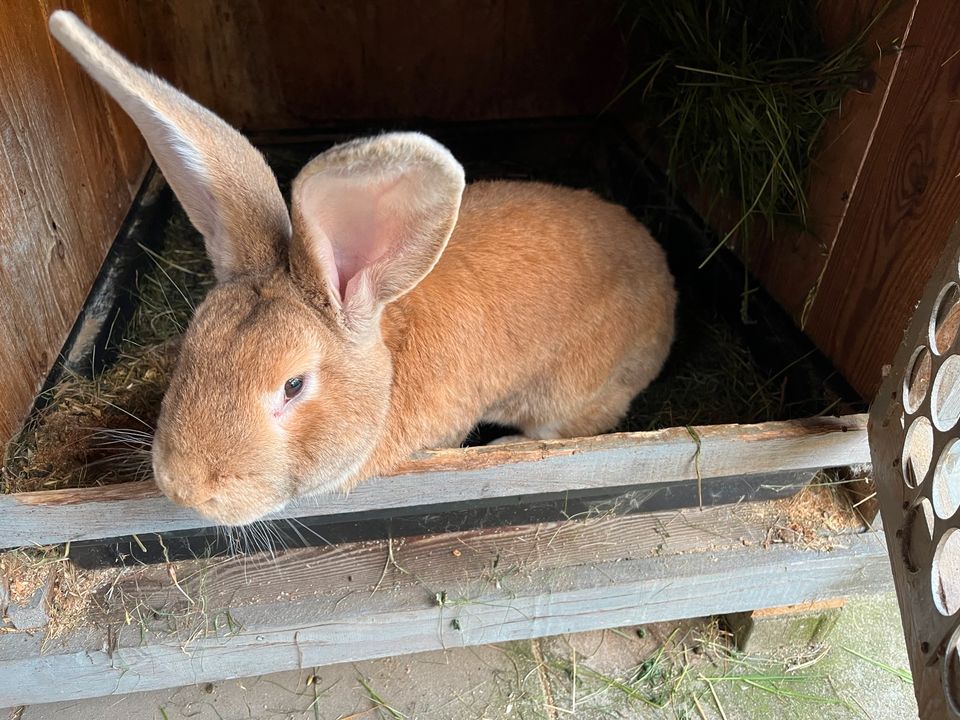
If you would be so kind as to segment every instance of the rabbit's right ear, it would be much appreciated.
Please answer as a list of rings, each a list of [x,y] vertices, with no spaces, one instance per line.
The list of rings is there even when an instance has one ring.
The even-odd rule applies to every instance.
[[[334,308],[349,330],[360,334],[374,326],[384,305],[412,290],[432,269],[442,253],[457,220],[465,181],[463,168],[445,147],[423,134],[398,131],[335,146],[308,163],[294,181],[291,202],[294,232],[290,248],[290,268],[296,283]]]
[[[50,30],[57,39],[134,120],[145,138],[155,160],[195,226],[202,234],[218,280],[222,281],[238,274],[263,272],[279,264],[291,233],[290,219],[275,178],[260,153],[239,133],[218,117],[160,79],[128,62],[69,11],[55,11],[50,18]]]

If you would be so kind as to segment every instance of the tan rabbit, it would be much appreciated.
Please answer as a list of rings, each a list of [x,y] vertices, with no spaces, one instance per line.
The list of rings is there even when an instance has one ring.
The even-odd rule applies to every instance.
[[[543,439],[597,434],[614,427],[664,364],[674,335],[675,287],[661,247],[624,208],[604,202],[590,192],[531,182],[479,182],[465,188],[463,168],[442,145],[418,133],[389,133],[336,146],[308,163],[292,185],[292,223],[275,179],[261,155],[234,129],[164,82],[127,62],[69,12],[57,11],[49,22],[54,35],[137,122],[162,172],[204,238],[218,281],[192,320],[158,420],[152,453],[156,483],[171,498],[220,523],[239,524],[255,520],[301,495],[347,489],[364,478],[385,472],[418,449],[457,445],[479,421],[515,426],[527,437]]]

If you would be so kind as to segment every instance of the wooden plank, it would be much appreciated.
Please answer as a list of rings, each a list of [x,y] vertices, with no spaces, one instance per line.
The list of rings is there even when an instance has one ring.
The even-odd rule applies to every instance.
[[[384,656],[738,611],[876,591],[890,586],[888,561],[882,538],[872,533],[831,536],[829,553],[787,545],[763,546],[771,516],[756,507],[739,507],[515,527],[492,531],[411,538],[401,543],[366,543],[281,553],[274,562],[250,564],[245,557],[222,561],[195,561],[106,575],[81,628],[47,641],[41,657],[42,633],[0,635],[0,705],[28,704],[145,690]]]
[[[398,467],[392,476],[365,481],[349,494],[297,499],[277,517],[298,517],[342,514],[516,496],[696,480],[699,475],[707,485],[711,478],[844,466],[868,461],[865,415],[830,417],[749,425],[722,425],[695,428],[700,440],[700,451],[686,427],[659,431],[602,435],[589,438],[430,451]],[[150,481],[102,487],[38,492],[0,496],[0,548],[209,527],[210,523],[189,510],[171,504]]]
[[[960,206],[960,185],[957,181],[957,157],[960,152],[960,108],[955,101],[960,78],[960,56],[956,55],[960,24],[960,4],[947,0],[919,0],[899,59],[900,67],[889,88],[889,96],[831,256],[830,263],[807,322],[808,332],[863,397],[873,397],[880,382],[882,366],[890,362],[925,283],[944,246]]]
[[[49,6],[41,0],[16,0],[0,5],[0,162],[5,170],[0,174],[0,297],[4,298],[0,311],[0,445],[5,444],[21,424],[68,333],[146,169],[149,157],[139,136],[119,131],[102,94],[53,48],[45,27]],[[112,2],[97,5],[105,14],[122,3]]]
[[[507,526],[629,514],[642,514],[700,507],[700,498],[695,480],[543,494],[515,496],[369,511],[344,515],[309,516],[298,520],[278,519],[259,523],[256,535],[269,534],[273,546],[291,548],[402,538],[440,533],[464,532]],[[240,532],[227,537],[220,528],[200,528],[184,531],[72,542],[69,548],[70,558],[80,567],[93,569],[135,564],[151,564],[233,553],[244,548],[258,548],[262,545],[248,533],[245,539]],[[729,504],[790,499],[810,487],[815,470],[714,478],[703,484],[702,506],[706,508]]]

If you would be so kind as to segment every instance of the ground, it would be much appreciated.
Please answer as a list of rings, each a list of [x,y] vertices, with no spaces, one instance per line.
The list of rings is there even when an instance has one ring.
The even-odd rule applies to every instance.
[[[722,624],[712,619],[595,632],[333,666],[126,696],[29,707],[12,711],[17,720],[52,720],[56,718],[234,720],[255,718],[472,720],[585,718],[740,720],[786,718],[801,720],[909,720],[917,715],[896,600],[892,593],[852,600],[841,610],[838,622],[820,645],[777,650],[753,648],[745,655],[732,650]]]

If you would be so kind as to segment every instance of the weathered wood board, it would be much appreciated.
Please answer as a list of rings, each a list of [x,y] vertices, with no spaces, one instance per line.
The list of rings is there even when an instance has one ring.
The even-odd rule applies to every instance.
[[[148,167],[149,154],[132,124],[52,42],[46,31],[47,3],[36,0],[15,0],[0,4],[0,148],[5,166],[0,178],[0,447],[6,443],[22,422],[66,338]],[[66,3],[133,58],[143,59],[137,44],[136,22],[123,1],[104,0],[93,13],[87,3]]]
[[[757,504],[708,509],[513,527],[504,529],[290,551],[271,558],[216,559],[126,570],[105,577],[82,627],[47,641],[42,656],[43,632],[0,634],[0,707],[153,689],[375,657],[746,610],[877,591],[890,587],[889,567],[882,536],[872,533],[831,534],[821,539],[823,551],[766,542],[777,515]]]
[[[851,192],[846,218],[835,239],[828,268],[807,322],[807,332],[865,398],[873,397],[880,383],[882,366],[891,362],[914,307],[943,249],[960,207],[957,158],[960,151],[960,107],[955,101],[960,75],[960,56],[956,54],[960,32],[960,4],[948,0],[919,0],[903,33],[898,69],[885,92],[889,93],[856,185]]]
[[[70,542],[68,555],[77,566],[90,569],[160,563],[263,549],[266,536],[273,547],[297,548],[499,528],[523,524],[546,523],[606,516],[660,512],[701,507],[697,481],[676,481],[527,495],[506,496],[340,514],[262,520],[253,529],[225,532],[217,527]],[[794,497],[811,486],[816,471],[806,470],[712,478],[703,484],[702,506],[706,508],[727,504],[760,502]]]
[[[704,494],[709,494],[711,480],[735,476],[786,471],[815,470],[868,462],[865,416],[856,415],[743,425],[727,425],[672,429],[650,432],[613,434],[581,439],[532,442],[426,452],[397,468],[393,475],[365,481],[349,494],[300,499],[289,506],[277,517],[299,517],[359,513],[367,511],[605,488],[619,488],[702,479]],[[34,545],[209,527],[210,523],[189,510],[176,506],[162,496],[151,481],[101,487],[0,495],[0,548]]]

